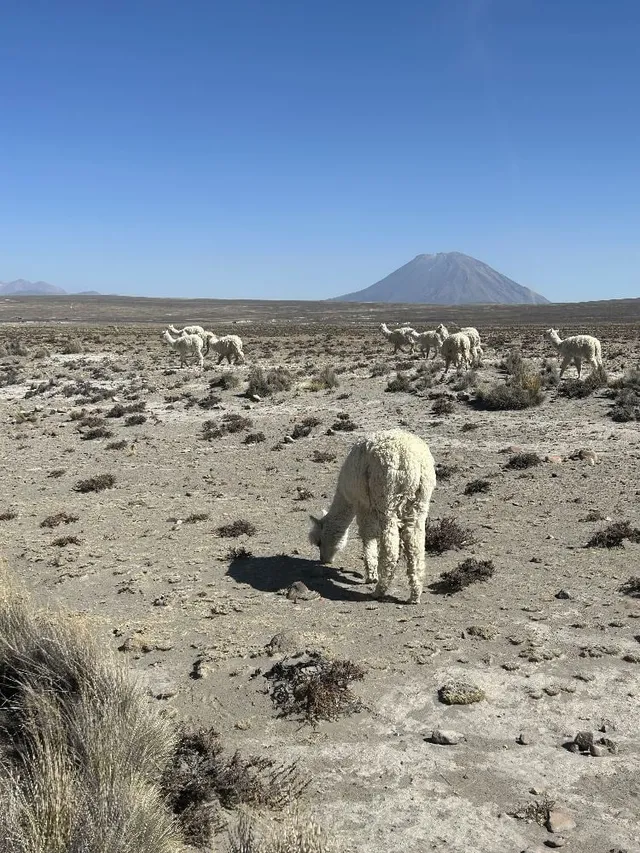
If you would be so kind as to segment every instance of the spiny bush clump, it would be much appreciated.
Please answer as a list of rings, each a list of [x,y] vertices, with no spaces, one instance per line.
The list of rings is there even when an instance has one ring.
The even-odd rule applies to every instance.
[[[599,367],[591,371],[587,378],[583,380],[575,378],[569,379],[559,386],[559,393],[563,396],[573,399],[582,399],[592,395],[597,390],[607,386],[608,382],[608,378],[606,372],[603,367]]]
[[[250,433],[244,438],[243,443],[247,445],[261,443],[266,441],[266,436],[264,432],[260,431],[258,432]]]
[[[104,473],[87,479],[78,481],[74,487],[74,490],[81,493],[94,492],[99,492],[111,488],[115,483],[115,476],[110,473]]]
[[[362,680],[365,674],[363,669],[352,661],[325,658],[318,652],[314,651],[298,660],[285,660],[278,663],[263,675],[271,684],[271,697],[281,716],[293,716],[301,718],[304,722],[314,724],[321,720],[332,720],[361,711],[363,707],[361,700],[352,693],[350,686],[352,682]]]
[[[223,373],[209,381],[209,388],[220,388],[224,390],[232,390],[238,388],[240,385],[240,378],[232,371],[224,371]]]
[[[453,517],[446,517],[437,522],[428,522],[426,527],[425,544],[425,551],[434,554],[441,554],[449,550],[463,548],[474,543],[474,538],[470,530],[461,526]]]
[[[256,528],[254,524],[245,519],[239,519],[227,524],[219,526],[217,529],[218,536],[225,538],[234,538],[243,535],[251,536],[255,534]]]
[[[225,754],[219,735],[212,728],[181,732],[173,757],[163,774],[162,787],[170,807],[180,822],[186,842],[200,847],[210,844],[214,831],[224,825],[225,819],[220,807],[230,810],[239,806],[261,807],[280,812],[297,800],[308,786],[308,781],[302,777],[296,765],[280,765],[271,759],[252,756],[244,757],[238,752],[229,757]]]
[[[251,419],[238,414],[228,413],[222,416],[221,421],[209,420],[205,421],[202,427],[203,435],[203,439],[209,441],[223,436],[229,434],[234,434],[253,427],[253,422]]]
[[[337,414],[337,420],[332,425],[331,429],[334,431],[343,431],[350,432],[357,429],[357,425],[352,421],[351,416],[347,413],[342,412]]]
[[[393,393],[401,392],[410,393],[414,391],[409,374],[405,372],[398,372],[395,377],[389,380],[385,389],[386,392]]]
[[[146,422],[147,419],[145,415],[140,413],[135,413],[137,414],[132,414],[126,417],[125,422],[125,426],[129,426],[140,425]]]
[[[619,591],[624,594],[637,598],[640,598],[640,576],[632,576],[619,587]]]
[[[539,405],[544,401],[544,395],[542,388],[542,380],[539,374],[532,372],[512,377],[511,381],[496,384],[487,388],[478,388],[473,404],[476,408],[490,410],[521,410]]]
[[[37,613],[3,578],[0,588],[0,701],[2,708],[0,739],[4,765],[0,789],[0,849],[17,853],[44,851],[99,853],[109,850],[121,853],[184,853],[184,847],[160,789],[160,777],[173,751],[175,740],[171,725],[155,714],[143,692],[129,681],[128,675],[76,620]]]
[[[521,470],[540,465],[543,461],[536,452],[521,452],[512,456],[505,465],[505,468],[512,470]]]
[[[60,511],[47,517],[40,523],[40,527],[52,529],[62,524],[68,524],[77,522],[79,520],[79,516],[64,511]]]
[[[291,389],[294,381],[294,377],[288,369],[282,366],[266,370],[260,367],[255,367],[251,368],[248,378],[247,395],[252,396],[266,397],[278,392],[287,391]]]
[[[340,383],[335,371],[331,366],[325,366],[311,379],[308,387],[312,391],[329,390],[338,387]]]
[[[491,487],[490,481],[485,479],[478,479],[468,482],[464,490],[464,494],[468,496],[475,494],[484,493],[488,492]]]
[[[440,580],[437,584],[439,591],[451,593],[455,593],[476,582],[484,582],[490,579],[494,573],[494,566],[492,561],[480,561],[474,558],[468,558],[459,564],[455,569],[441,573]]]
[[[94,440],[100,438],[110,438],[113,434],[113,432],[104,426],[97,426],[86,430],[81,433],[81,440]]]
[[[623,423],[640,421],[640,390],[633,387],[621,387],[615,394],[614,403],[609,411],[609,415],[614,422]]]
[[[432,412],[438,416],[450,414],[455,410],[455,404],[450,398],[443,396],[435,400],[432,406]]]
[[[295,439],[306,437],[310,434],[313,428],[321,423],[320,419],[314,416],[308,416],[303,418],[301,422],[295,424],[291,434],[291,436]]]
[[[435,468],[437,480],[439,482],[447,482],[454,474],[458,472],[459,466],[447,463],[437,463]]]
[[[336,453],[328,451],[322,451],[315,449],[312,457],[312,461],[317,463],[334,462],[337,457]]]
[[[308,814],[301,813],[299,809],[295,808],[285,815],[284,820],[266,820],[264,815],[257,816],[245,813],[241,814],[238,824],[229,835],[229,844],[228,853],[333,853],[338,849],[320,825]]]
[[[596,532],[590,539],[585,547],[596,547],[605,548],[622,547],[625,539],[635,543],[640,543],[640,529],[631,527],[629,520],[611,523],[604,530]]]
[[[118,418],[122,417],[126,414],[139,413],[143,411],[146,407],[146,402],[145,401],[124,405],[120,403],[116,403],[106,414],[106,417],[111,418]]]

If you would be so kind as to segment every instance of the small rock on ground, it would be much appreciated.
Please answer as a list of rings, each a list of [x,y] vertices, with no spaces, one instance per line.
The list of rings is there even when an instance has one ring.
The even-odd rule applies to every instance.
[[[463,734],[450,730],[443,730],[437,729],[432,731],[429,739],[432,742],[439,745],[455,745],[466,739]]]
[[[576,825],[575,821],[568,812],[562,809],[553,809],[549,814],[546,824],[547,828],[550,832],[559,834],[565,832],[575,829]]]
[[[465,705],[483,701],[486,697],[485,691],[470,682],[460,681],[453,681],[447,683],[440,688],[437,695],[442,703],[450,705],[456,704],[459,705]]]

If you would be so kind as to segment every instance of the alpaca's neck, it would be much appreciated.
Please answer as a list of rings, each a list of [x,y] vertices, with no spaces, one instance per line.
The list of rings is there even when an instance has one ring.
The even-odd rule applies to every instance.
[[[382,332],[385,337],[389,337],[391,336],[391,332],[388,327],[384,324],[382,324],[381,329]]]
[[[559,335],[555,332],[553,332],[550,336],[551,341],[554,346],[559,347],[562,343],[563,342]]]
[[[165,340],[169,343],[169,345],[174,348],[177,341],[177,339],[172,338],[170,334],[166,332],[165,336]]]
[[[330,507],[324,519],[324,524],[329,524],[334,535],[339,539],[347,531],[355,516],[355,512],[351,503],[349,503],[339,491],[336,491]]]

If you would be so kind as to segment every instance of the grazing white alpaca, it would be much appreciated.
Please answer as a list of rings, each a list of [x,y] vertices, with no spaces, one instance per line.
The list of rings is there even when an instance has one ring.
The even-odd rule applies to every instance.
[[[405,557],[410,588],[410,602],[418,604],[421,598],[425,571],[425,529],[431,496],[436,484],[434,460],[428,446],[421,438],[401,430],[389,430],[370,434],[357,441],[348,454],[340,471],[336,490],[330,509],[319,518],[311,516],[312,526],[309,536],[311,543],[320,548],[320,558],[323,563],[331,563],[337,553],[346,546],[350,526],[355,516],[363,545],[366,583],[377,582],[374,595],[381,597],[388,592],[401,552]]]
[[[594,370],[603,368],[601,344],[597,338],[589,335],[576,335],[561,339],[558,330],[551,328],[544,332],[544,337],[552,343],[562,358],[560,373],[560,379],[566,368],[573,362],[576,366],[578,378],[581,377],[582,361],[588,361]]]
[[[410,327],[404,327],[392,330],[387,327],[385,323],[381,323],[379,327],[382,333],[394,346],[394,355],[398,350],[403,351],[403,346],[409,346],[410,352],[413,352],[414,345],[413,336],[417,333]]]
[[[449,335],[444,340],[441,347],[441,354],[445,361],[445,368],[443,376],[447,373],[451,364],[455,365],[457,370],[460,371],[461,367],[469,367],[472,362],[472,352],[471,343],[467,335],[460,332]]]
[[[229,364],[234,363],[244,363],[245,359],[243,349],[243,344],[241,338],[236,335],[228,335],[219,338],[212,333],[207,333],[207,354],[210,348],[217,352],[219,356],[218,365],[226,358]]]
[[[434,355],[434,359],[439,352],[443,342],[443,337],[440,336],[436,330],[429,330],[420,333],[416,332],[412,335],[412,339],[421,352],[428,359],[430,351],[433,347]]]
[[[186,366],[187,362],[187,357],[197,357],[201,369],[203,366],[203,343],[202,338],[198,335],[183,335],[173,339],[167,329],[163,334],[163,339],[174,349],[179,353],[181,366]]]
[[[191,335],[196,334],[202,336],[206,335],[204,328],[198,325],[186,326],[181,329],[178,329],[171,325],[167,328],[171,334],[177,336],[181,336],[185,334]]]
[[[469,339],[471,346],[472,364],[479,365],[483,355],[483,351],[481,345],[481,339],[478,330],[474,327],[464,327],[459,329],[459,333],[465,334]],[[442,323],[437,327],[436,331],[444,340],[449,336],[449,331]]]

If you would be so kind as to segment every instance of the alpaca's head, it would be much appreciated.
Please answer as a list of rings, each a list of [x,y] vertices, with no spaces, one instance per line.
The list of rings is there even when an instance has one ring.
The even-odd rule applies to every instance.
[[[549,340],[554,341],[559,338],[559,330],[551,328],[544,331],[544,337]]]
[[[439,337],[443,339],[447,338],[449,335],[448,329],[443,324],[439,324],[435,330]]]
[[[348,531],[338,533],[332,529],[331,525],[327,521],[327,514],[324,510],[318,518],[310,514],[311,526],[309,533],[309,542],[319,548],[320,552],[320,561],[324,564],[331,564],[339,552],[346,546],[348,538]]]
[[[174,338],[173,340],[171,336],[169,330],[165,330],[162,335],[162,337],[167,343],[172,344],[174,343]]]
[[[181,331],[172,325],[168,326],[168,330],[171,334],[176,335],[180,335]]]

